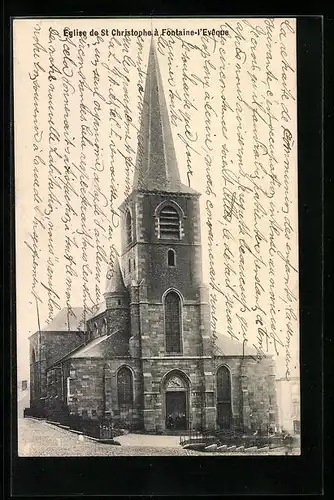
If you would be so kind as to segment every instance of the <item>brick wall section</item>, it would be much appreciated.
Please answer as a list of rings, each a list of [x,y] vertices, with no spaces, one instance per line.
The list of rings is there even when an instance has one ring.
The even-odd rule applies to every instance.
[[[166,413],[165,404],[165,383],[168,377],[174,373],[184,378],[188,382],[187,405],[190,426],[195,429],[204,428],[213,430],[216,426],[216,374],[219,367],[223,365],[230,369],[231,377],[231,398],[233,421],[233,428],[248,432],[261,428],[265,433],[269,424],[274,426],[277,422],[276,393],[272,359],[267,358],[259,362],[250,357],[221,356],[213,359],[174,359],[162,358],[157,360],[149,359],[116,358],[107,360],[95,359],[73,359],[63,364],[63,383],[58,372],[49,370],[48,397],[60,394],[66,404],[66,378],[71,375],[71,390],[74,394],[74,398],[67,408],[73,413],[90,418],[101,418],[104,407],[103,396],[103,366],[106,365],[105,374],[105,409],[110,412],[115,423],[123,426],[142,428],[149,432],[164,432]],[[123,414],[118,407],[117,394],[117,370],[125,365],[133,369],[134,401],[133,409]]]
[[[166,409],[165,406],[165,380],[174,373],[184,379],[188,383],[187,400],[187,411],[189,419],[189,425],[195,428],[199,428],[202,423],[202,414],[203,410],[200,398],[196,395],[203,392],[202,365],[202,360],[194,359],[165,359],[158,360],[143,360],[144,382],[144,423],[146,431],[155,432],[160,432],[165,430]],[[177,365],[177,370],[174,369]]]
[[[164,325],[164,309],[163,304],[152,304],[148,303],[147,308],[148,334],[147,338],[142,339],[143,348],[142,353],[143,356],[166,356],[165,338]],[[200,332],[200,312],[198,304],[190,304],[185,302],[183,307],[182,334],[183,356],[201,356],[203,353],[203,347],[202,338]]]
[[[225,365],[230,369],[232,390],[232,404],[233,424],[234,428],[241,429],[247,431],[254,431],[260,428],[265,432],[267,429],[267,425],[277,425],[277,402],[274,369],[274,363],[271,357],[264,358],[260,361],[249,356],[243,358],[239,356],[234,357],[226,356],[216,357],[214,365],[215,373],[221,365]]]
[[[63,357],[68,353],[84,343],[85,339],[85,335],[83,331],[73,332],[62,332],[42,331],[41,333],[37,332],[34,335],[30,337],[30,356],[31,396],[31,404],[33,407],[37,398],[46,396],[46,369],[55,362]],[[32,353],[34,349],[36,360],[35,370],[32,364]],[[33,383],[37,377],[37,384]],[[39,341],[41,345],[39,347]]]
[[[246,368],[243,379],[243,387],[245,391],[244,416],[244,422],[246,427],[252,429],[261,428],[262,432],[266,430],[268,424],[274,425],[277,424],[277,403],[275,377],[274,364],[272,358],[268,357],[259,361],[251,358],[247,360]],[[249,407],[251,413],[246,413]]]
[[[109,308],[103,313],[89,320],[87,324],[88,329],[91,333],[91,338],[93,338],[120,330],[124,332],[125,336],[129,337],[130,331],[130,322],[128,302],[123,297],[117,298],[113,297],[112,300],[117,302],[110,305],[110,298],[108,301]],[[119,299],[122,304],[117,304]]]
[[[48,398],[51,403],[49,417],[52,418],[52,399],[57,395],[62,401],[70,414],[78,415],[87,418],[100,420],[103,416],[105,411],[109,412],[114,424],[138,428],[142,428],[142,389],[140,383],[140,369],[139,362],[128,357],[109,359],[74,359],[64,362],[61,367],[50,369],[48,373]],[[133,408],[124,413],[119,409],[117,389],[117,372],[121,366],[128,366],[133,372]],[[67,390],[67,377],[70,377],[70,388],[71,396],[69,401]]]
[[[129,355],[130,321],[129,298],[128,293],[120,294],[112,294],[106,296],[106,310],[102,313],[89,320],[87,324],[91,339],[108,334],[113,336],[106,342],[102,344],[108,348],[106,355],[120,356]]]
[[[121,266],[126,286],[130,286],[133,280],[145,279],[148,289],[148,298],[160,298],[165,290],[170,287],[176,287],[185,297],[196,299],[196,289],[200,284],[202,275],[201,264],[199,200],[197,195],[190,195],[159,193],[134,193],[121,205],[124,212],[121,217],[121,226],[125,228],[125,213],[128,206],[133,214],[134,240],[130,245],[125,244],[125,231],[121,231],[123,235],[122,244],[122,261]],[[184,235],[180,241],[172,241],[159,239],[155,228],[155,209],[166,199],[176,202],[181,208],[186,216],[181,218]],[[172,268],[167,266],[167,251],[171,248],[176,252],[176,267]],[[131,264],[131,271],[129,271],[129,259]]]

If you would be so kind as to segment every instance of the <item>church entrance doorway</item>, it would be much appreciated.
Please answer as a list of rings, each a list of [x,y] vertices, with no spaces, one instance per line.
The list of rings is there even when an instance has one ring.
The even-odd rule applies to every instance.
[[[188,426],[188,397],[187,386],[183,378],[177,375],[172,375],[167,381],[165,394],[166,414],[166,429],[173,431],[187,430]]]
[[[171,391],[166,393],[166,409],[167,417],[166,428],[170,430],[186,430],[187,426],[186,405],[186,391],[178,392]]]

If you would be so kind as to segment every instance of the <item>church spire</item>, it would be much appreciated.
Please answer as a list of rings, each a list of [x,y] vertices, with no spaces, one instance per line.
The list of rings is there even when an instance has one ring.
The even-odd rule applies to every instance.
[[[179,191],[194,192],[194,190],[182,184],[180,178],[173,141],[170,123],[162,83],[154,41],[152,37],[148,63],[145,89],[141,120],[140,130],[133,188],[141,190],[178,192]]]
[[[104,296],[111,294],[117,294],[126,292],[126,288],[124,283],[122,274],[119,263],[118,258],[116,259],[113,269],[109,266],[107,274],[105,291]]]

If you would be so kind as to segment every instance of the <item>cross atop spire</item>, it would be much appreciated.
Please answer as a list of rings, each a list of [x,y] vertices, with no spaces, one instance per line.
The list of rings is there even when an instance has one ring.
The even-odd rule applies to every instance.
[[[166,102],[164,94],[155,45],[153,36],[152,35],[147,71],[144,99],[142,111],[139,139],[133,188],[140,190],[195,193],[195,190],[181,183],[176,157]]]

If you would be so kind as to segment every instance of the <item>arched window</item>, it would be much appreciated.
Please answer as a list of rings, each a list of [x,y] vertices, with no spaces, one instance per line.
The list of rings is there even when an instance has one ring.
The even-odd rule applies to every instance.
[[[119,408],[122,409],[131,408],[133,405],[133,386],[132,373],[129,368],[124,366],[119,369],[117,376],[117,380],[118,402]]]
[[[107,333],[107,321],[105,317],[102,324],[102,335],[106,335]]]
[[[130,211],[128,210],[126,214],[126,243],[129,244],[132,242],[132,219]]]
[[[169,239],[180,239],[180,220],[179,215],[176,209],[173,206],[169,205],[163,207],[160,211],[158,221],[158,233],[160,238]]]
[[[232,422],[231,397],[231,380],[230,373],[229,369],[225,366],[221,366],[217,372],[217,424],[220,429],[230,429]]]
[[[168,250],[167,258],[168,266],[173,267],[175,267],[175,251],[173,249],[169,249],[171,250]]]
[[[165,305],[164,309],[165,313],[165,325],[166,347],[166,351],[169,353],[181,353],[181,303],[179,295],[176,292],[172,291],[166,295],[165,300]]]

